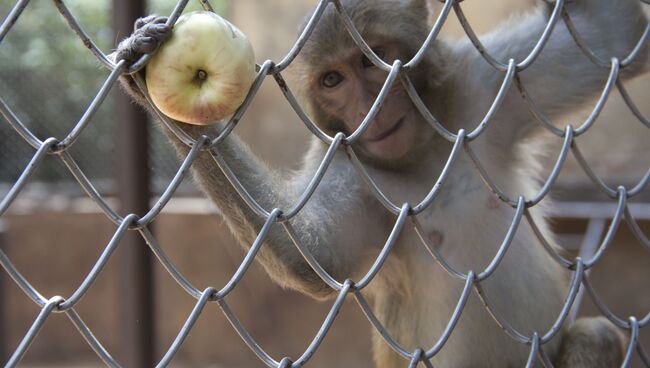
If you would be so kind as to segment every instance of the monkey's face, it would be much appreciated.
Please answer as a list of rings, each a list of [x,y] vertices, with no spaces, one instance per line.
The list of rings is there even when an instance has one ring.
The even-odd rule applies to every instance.
[[[322,128],[329,132],[342,131],[348,135],[356,130],[369,112],[387,77],[388,73],[376,67],[355,47],[347,55],[334,57],[331,62],[324,62],[318,68],[311,71],[310,84],[310,100],[320,114],[316,119]],[[400,82],[396,81],[374,118],[355,146],[365,156],[379,162],[395,162],[409,155],[415,144],[422,128],[422,118],[416,110]],[[408,60],[409,55],[398,42],[385,42],[380,44],[371,44],[376,55],[391,64],[395,59]]]
[[[296,67],[300,81],[300,93],[315,122],[327,133],[334,134],[339,131],[349,134],[355,131],[367,115],[378,95],[389,73],[374,66],[361,52],[346,29],[333,3],[328,4],[310,37],[306,41],[297,59]],[[390,65],[398,58],[404,62],[411,59],[427,37],[428,31],[426,20],[428,12],[426,0],[341,0],[338,4],[343,7],[358,31],[379,57]],[[389,168],[398,169],[413,161],[419,151],[429,143],[432,132],[411,101],[400,82],[396,81],[369,126],[354,144],[354,149],[365,162]],[[408,73],[418,93],[425,92],[430,84],[428,76],[432,70],[423,59],[418,67]]]

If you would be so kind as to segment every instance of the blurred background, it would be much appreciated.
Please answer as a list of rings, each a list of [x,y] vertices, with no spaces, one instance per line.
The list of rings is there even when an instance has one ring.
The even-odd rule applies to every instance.
[[[60,160],[49,156],[39,167],[30,182],[0,221],[0,248],[44,296],[71,295],[91,269],[116,228],[82,190]],[[63,138],[75,125],[109,73],[82,44],[50,1],[32,1],[0,45],[0,96],[28,128],[40,138]],[[153,224],[155,236],[179,270],[198,288],[224,286],[245,255],[211,206],[190,179],[186,179],[173,199]],[[275,358],[300,356],[316,333],[332,303],[320,303],[275,285],[256,264],[227,300],[257,342]],[[588,162],[609,185],[633,185],[643,176],[650,162],[650,130],[638,122],[615,91],[592,130],[577,140]],[[295,169],[305,151],[309,133],[286,102],[273,80],[268,78],[236,130],[262,156],[281,171]],[[612,245],[590,276],[597,291],[617,315],[643,317],[650,307],[650,257],[623,223]],[[250,36],[259,64],[267,59],[280,60],[292,46],[303,17],[317,1],[297,0],[211,0],[212,6]],[[576,252],[588,227],[606,223],[614,211],[610,201],[596,189],[570,155],[552,195],[559,203],[551,221],[566,249]],[[124,333],[139,327],[140,320],[123,318],[120,307],[133,301],[123,295],[119,277],[124,271],[120,258],[121,246],[76,309],[100,341],[118,361],[128,361],[130,352],[124,345]],[[178,353],[171,366],[206,367],[263,367],[262,363],[252,354],[214,304],[209,304]],[[88,178],[110,202],[119,208],[116,145],[115,100],[120,88],[114,86],[112,95],[106,100],[70,152]],[[353,301],[349,300],[309,367],[371,367],[370,326]],[[152,319],[151,350],[156,362],[166,352],[195,303],[154,260],[151,271],[153,305],[147,311]],[[103,366],[99,360],[64,315],[51,316],[21,362],[22,366]],[[8,276],[0,271],[0,362],[6,362],[40,310],[28,299]],[[69,0],[64,2],[100,49],[108,54],[125,35],[114,32],[113,0]],[[154,122],[150,121],[147,128],[148,186],[153,201],[168,184],[181,163]],[[5,195],[35,152],[6,122],[0,120],[0,199]],[[463,6],[472,25],[479,34],[491,30],[502,20],[535,6],[535,0],[486,1],[464,1]],[[650,75],[625,84],[644,116],[650,116]],[[650,234],[650,194],[647,189],[633,200],[636,216],[645,234]],[[146,13],[169,14],[176,3],[172,0],[150,0]],[[466,37],[452,13],[442,34],[449,38]],[[545,178],[556,157],[559,140],[550,138],[551,153],[540,176]],[[15,1],[0,0],[0,19],[5,19]],[[599,313],[586,296],[580,313],[587,315]],[[646,349],[650,348],[650,332],[642,329],[640,338]],[[188,10],[199,9],[199,1],[191,1]],[[586,114],[579,114],[568,121],[581,121]],[[549,138],[542,132],[536,139]],[[635,356],[634,367],[641,364]]]

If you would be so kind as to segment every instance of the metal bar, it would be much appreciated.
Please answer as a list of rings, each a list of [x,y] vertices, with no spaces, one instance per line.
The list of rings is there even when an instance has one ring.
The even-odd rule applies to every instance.
[[[610,202],[582,202],[560,201],[555,203],[547,209],[549,217],[560,218],[566,218],[585,219],[596,218],[611,219],[616,211],[617,204]],[[650,220],[650,203],[628,203],[627,205],[631,213],[636,220],[641,220],[645,221]]]
[[[154,365],[153,302],[151,267],[153,258],[143,238],[133,230],[126,233],[117,252],[120,266],[119,286],[120,292],[119,302],[121,341],[120,351],[115,354],[124,367],[150,367]],[[125,214],[134,213],[141,216],[148,212],[150,196],[147,157],[147,116],[143,110],[135,106],[127,95],[121,92],[114,95],[116,174],[116,189],[121,205],[121,212]],[[116,39],[121,39],[131,34],[135,20],[145,14],[145,0],[114,0],[113,19]]]
[[[597,250],[604,231],[605,231],[605,219],[601,218],[591,218],[588,223],[587,229],[585,233],[583,241],[580,247],[579,256],[583,259],[591,259],[595,254]],[[573,323],[577,318],[584,293],[584,288],[580,288],[577,295],[571,310],[569,318],[570,323]],[[589,277],[590,270],[586,270],[584,276],[585,278]]]
[[[8,317],[6,311],[6,302],[0,302],[0,326],[5,326],[0,329],[0,362],[8,362],[10,347],[8,346],[7,335]],[[6,292],[5,285],[7,278],[4,272],[2,272],[0,266],[0,300],[4,301],[9,299]],[[7,252],[5,240],[6,225],[2,219],[0,219],[0,250],[4,250],[5,254]]]

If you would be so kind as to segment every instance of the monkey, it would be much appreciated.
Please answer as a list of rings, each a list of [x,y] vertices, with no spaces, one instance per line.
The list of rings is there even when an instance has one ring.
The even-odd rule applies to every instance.
[[[467,155],[460,154],[435,200],[419,216],[421,234],[405,225],[380,271],[364,290],[378,319],[397,343],[412,352],[432,346],[443,332],[461,296],[463,285],[433,260],[421,241],[426,241],[456,269],[479,272],[492,261],[512,221],[514,209],[499,200],[481,180]],[[335,154],[318,187],[299,213],[289,221],[297,239],[329,275],[341,282],[346,279],[358,280],[376,258],[397,219],[374,196],[341,147]],[[369,112],[388,74],[362,53],[343,26],[333,3],[329,3],[289,71],[297,76],[300,101],[317,126],[329,135],[353,133]],[[433,130],[411,100],[403,84],[395,82],[370,126],[350,147],[386,197],[394,203],[418,204],[430,191],[447,160],[453,145]],[[568,295],[568,273],[547,253],[527,222],[522,220],[507,253],[494,273],[481,283],[492,309],[523,335],[543,334],[553,325]],[[481,121],[499,90],[504,74],[491,67],[468,40],[437,39],[430,44],[418,65],[406,72],[429,112],[453,132],[470,131]],[[607,78],[607,70],[594,65],[577,46],[564,23],[559,21],[538,59],[518,75],[537,106],[554,122],[593,103]],[[541,188],[533,173],[539,162],[532,154],[543,149],[529,141],[524,151],[520,143],[534,133],[538,125],[516,89],[510,88],[483,134],[471,143],[472,150],[505,193],[530,199]],[[425,0],[340,0],[340,4],[375,54],[390,66],[396,59],[405,63],[413,57],[428,36],[430,7]],[[429,360],[436,367],[520,367],[526,363],[530,347],[517,342],[500,329],[475,293],[471,294],[446,345]],[[298,170],[281,174],[264,163],[233,133],[212,149],[227,163],[255,200],[266,209],[289,209],[307,186],[329,147],[314,136]],[[624,58],[639,41],[647,22],[638,0],[570,0],[565,7],[585,41],[601,59]],[[566,323],[542,349],[556,367],[612,367],[622,362],[627,339],[611,322],[601,317],[580,319],[569,327]],[[336,294],[310,266],[281,226],[273,225],[256,257],[276,283],[323,300]],[[192,165],[194,178],[219,210],[235,237],[245,248],[252,245],[265,220],[252,211],[209,154],[203,151]],[[547,23],[552,4],[541,3],[534,9],[499,25],[480,39],[496,60],[523,60],[532,50]],[[171,34],[165,17],[150,16],[137,22],[135,32],[119,44],[112,58],[130,63],[153,51]],[[374,360],[379,368],[403,367],[409,363],[375,333],[372,340]],[[621,78],[629,79],[647,71],[649,52],[645,44],[635,61],[621,69]],[[175,121],[177,126],[194,138],[217,135],[225,122],[199,127]],[[147,108],[146,99],[130,77],[123,75],[120,83],[134,99]],[[540,205],[528,209],[546,239],[553,239]],[[190,149],[165,127],[164,131],[183,158]]]

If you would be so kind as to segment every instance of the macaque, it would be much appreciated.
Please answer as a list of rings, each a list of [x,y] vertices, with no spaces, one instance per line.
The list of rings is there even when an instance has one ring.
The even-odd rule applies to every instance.
[[[340,148],[311,199],[290,222],[299,240],[326,271],[340,282],[348,278],[358,281],[378,255],[397,218],[381,205]],[[379,319],[394,339],[411,352],[431,347],[442,334],[461,295],[464,283],[448,274],[431,256],[408,221],[380,272],[363,292]],[[372,107],[388,73],[375,65],[356,47],[331,2],[290,70],[297,77],[303,105],[319,128],[331,135],[353,133]],[[393,203],[418,204],[434,185],[449,156],[452,144],[437,133],[419,112],[398,79],[371,124],[351,147],[375,182]],[[457,270],[480,272],[492,261],[513,219],[514,209],[496,198],[480,177],[467,155],[461,152],[435,201],[417,217],[427,241]],[[565,302],[570,274],[551,258],[526,221],[522,221],[505,258],[493,274],[480,284],[496,312],[525,337],[548,332]],[[420,63],[407,73],[429,111],[451,132],[470,131],[483,119],[498,91],[505,74],[490,66],[467,39],[450,41],[437,38],[429,47]],[[593,64],[578,47],[560,19],[539,58],[519,76],[539,109],[560,125],[564,125],[563,115],[591,106],[604,86],[609,70]],[[529,173],[538,166],[533,154],[542,146],[528,142],[525,150],[518,144],[540,126],[513,85],[486,130],[469,144],[490,175],[511,198],[535,196],[541,186]],[[398,59],[405,63],[415,55],[429,33],[427,1],[421,0],[341,0],[341,4],[376,55],[390,65]],[[444,347],[429,361],[436,367],[524,367],[531,347],[515,341],[499,328],[476,294],[472,293],[454,330]],[[309,183],[329,147],[314,136],[299,171],[288,173],[276,173],[257,156],[233,133],[216,147],[217,154],[225,160],[251,195],[266,209],[289,209]],[[624,59],[639,41],[647,22],[638,0],[571,0],[565,6],[579,32],[599,57]],[[626,343],[624,335],[605,318],[582,318],[570,326],[566,324],[542,349],[558,368],[614,367],[621,363]],[[256,257],[277,283],[320,299],[337,294],[309,266],[281,225],[274,225]],[[207,196],[214,202],[242,246],[250,248],[264,221],[248,207],[207,152],[193,163],[193,174]],[[541,1],[536,9],[508,20],[480,39],[488,51],[502,62],[523,60],[532,50],[547,23],[553,5]],[[139,21],[134,34],[119,45],[114,58],[131,62],[152,51],[170,34],[163,17],[152,16]],[[390,348],[377,332],[373,338],[374,359],[379,368],[408,366],[408,361]],[[621,78],[628,79],[648,70],[648,45],[644,46],[635,61],[621,69]],[[223,125],[197,126],[176,123],[192,137],[215,136]],[[545,237],[552,240],[541,205],[529,209]],[[143,95],[126,74],[121,80],[127,91],[146,107]],[[182,158],[190,149],[167,131]]]

